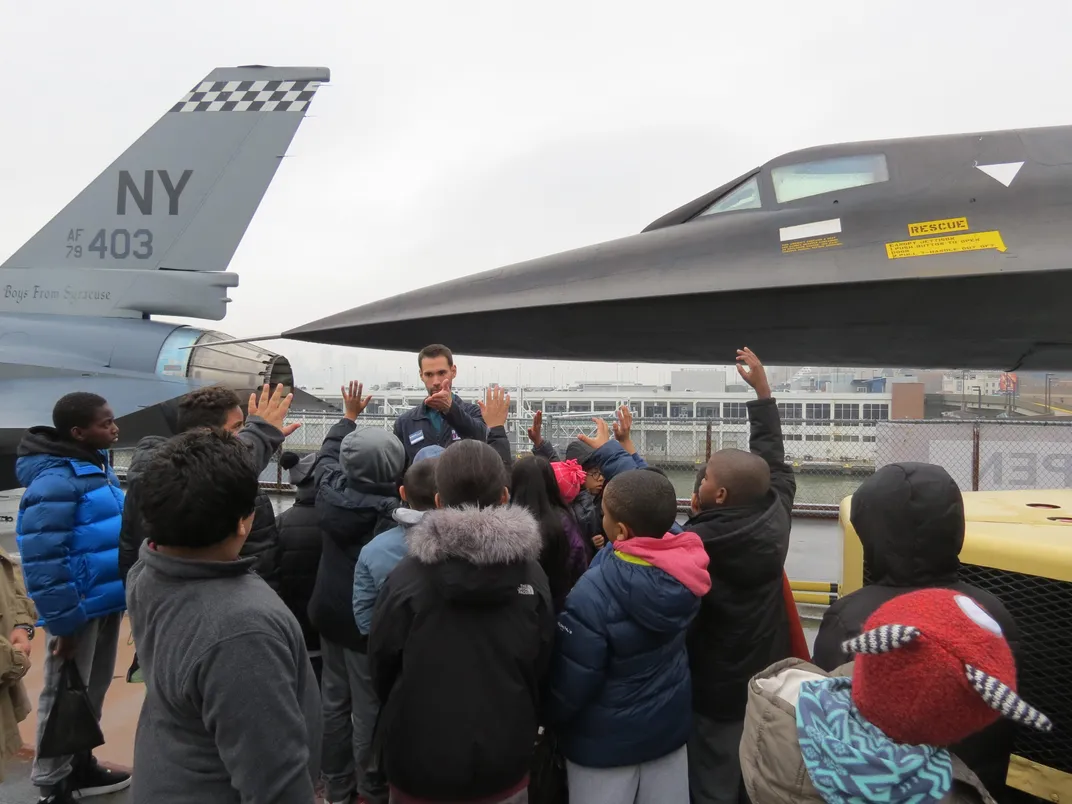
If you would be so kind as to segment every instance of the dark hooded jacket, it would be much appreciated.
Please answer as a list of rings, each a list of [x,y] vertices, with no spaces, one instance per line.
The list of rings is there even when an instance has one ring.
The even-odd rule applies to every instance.
[[[308,611],[309,619],[322,638],[351,650],[366,652],[367,638],[357,629],[352,603],[355,567],[361,550],[377,534],[396,525],[391,515],[401,503],[397,486],[405,464],[405,452],[401,443],[389,432],[374,426],[357,428],[355,422],[344,417],[330,429],[319,451],[314,477],[317,492],[315,507],[322,536],[322,551]]]
[[[992,594],[958,579],[965,527],[964,503],[959,487],[943,468],[929,464],[907,463],[886,465],[861,485],[851,499],[850,520],[860,539],[871,583],[833,603],[826,611],[814,645],[813,663],[828,672],[853,659],[842,650],[842,644],[860,634],[868,617],[883,604],[900,595],[917,589],[938,587],[955,590],[976,600],[1000,626],[1016,658],[1019,653],[1019,635],[1015,622],[1003,604]],[[1004,719],[951,749],[982,781],[990,792],[1000,795],[1005,783],[1015,726]]]
[[[309,474],[296,486],[295,499],[292,506],[280,514],[277,521],[278,526],[280,553],[280,584],[279,593],[284,602],[293,613],[301,626],[307,649],[314,652],[320,649],[319,636],[309,620],[308,609],[315,584],[322,551],[322,536],[315,504],[317,493],[313,475]]]
[[[539,692],[549,662],[556,624],[547,579],[537,560],[542,542],[536,521],[525,509],[510,506],[479,509],[470,507],[430,511],[406,534],[410,552],[387,577],[376,605],[369,641],[370,670],[378,698],[385,702],[380,718],[387,777],[393,786],[413,797],[441,801],[480,800],[518,787],[529,772],[538,728]]]
[[[684,530],[699,534],[710,559],[711,590],[702,600],[700,611],[690,631],[688,647],[693,684],[693,711],[716,721],[738,721],[744,718],[749,679],[766,667],[792,655],[790,629],[783,592],[783,569],[788,550],[796,483],[792,468],[786,463],[778,410],[773,399],[749,401],[750,451],[765,459],[771,471],[770,489],[765,497],[752,505],[731,507],[722,506],[695,514],[684,526]]]
[[[169,440],[161,436],[145,436],[136,447],[126,475],[127,497],[119,539],[119,571],[125,585],[130,570],[138,559],[140,546],[149,535],[140,514],[138,499],[138,480],[157,448]],[[260,491],[257,496],[252,530],[241,550],[240,556],[257,558],[253,568],[274,590],[279,591],[279,547],[276,520],[271,500],[266,492]],[[256,416],[250,416],[237,436],[251,451],[255,468],[260,473],[268,466],[274,453],[284,441],[284,435],[280,430]]]

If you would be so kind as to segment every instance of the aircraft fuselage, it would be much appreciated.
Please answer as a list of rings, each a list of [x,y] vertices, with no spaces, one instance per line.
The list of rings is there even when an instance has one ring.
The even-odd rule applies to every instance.
[[[1072,293],[1072,126],[823,146],[783,155],[670,213],[636,235],[458,279],[360,307],[289,331],[286,337],[344,345],[413,351],[434,340],[465,354],[556,359],[708,363],[747,343],[771,363],[1072,370],[1072,335],[1062,301]]]

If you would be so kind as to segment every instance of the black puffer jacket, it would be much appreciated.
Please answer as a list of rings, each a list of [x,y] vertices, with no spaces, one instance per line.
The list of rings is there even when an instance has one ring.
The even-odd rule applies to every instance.
[[[749,679],[770,665],[792,655],[789,624],[783,593],[783,570],[789,544],[792,508],[796,489],[794,471],[785,462],[779,415],[774,399],[749,401],[750,451],[766,459],[771,471],[771,487],[765,499],[748,507],[721,507],[696,514],[683,527],[699,535],[709,556],[712,588],[702,601],[699,616],[694,620],[688,640],[694,711],[716,721],[738,721],[744,718]]]
[[[541,686],[548,666],[555,633],[555,619],[546,575],[537,560],[543,542],[536,521],[525,509],[510,506],[479,509],[472,507],[431,511],[406,534],[410,552],[388,576],[380,592],[369,637],[370,670],[377,695],[384,704],[380,721],[387,775],[393,785],[413,797],[438,801],[488,800],[519,785],[530,770],[537,731]]]
[[[885,466],[860,486],[852,498],[850,520],[861,542],[872,583],[838,600],[827,609],[815,641],[813,662],[828,672],[853,658],[843,652],[842,643],[859,635],[871,614],[886,602],[909,591],[936,587],[952,589],[973,598],[1001,627],[1015,657],[1019,655],[1019,636],[1016,624],[1003,604],[994,595],[958,579],[965,527],[963,499],[959,488],[943,468],[929,464],[907,463]],[[991,793],[1000,796],[1005,784],[1015,727],[1010,721],[1003,719],[951,749],[982,781]]]
[[[128,573],[138,559],[138,552],[142,543],[149,535],[141,518],[138,503],[138,480],[156,449],[169,439],[161,436],[146,436],[137,445],[127,472],[127,496],[120,533],[119,568],[125,585]],[[253,528],[240,553],[241,557],[256,557],[255,571],[275,590],[279,591],[279,548],[276,521],[270,497],[264,491],[257,495]],[[276,449],[283,443],[284,435],[280,430],[257,417],[251,415],[236,437],[250,448],[255,468],[261,473],[267,467]]]
[[[302,629],[307,649],[311,651],[320,651],[319,636],[309,619],[308,608],[315,584],[322,551],[322,534],[315,506],[317,490],[311,479],[297,487],[294,505],[279,515],[277,522],[280,552],[280,595],[287,606],[295,615]]]
[[[400,504],[397,480],[404,467],[405,453],[400,442],[389,432],[375,427],[357,429],[353,421],[343,417],[328,433],[319,452],[314,477],[317,493],[315,506],[322,535],[322,550],[315,584],[308,608],[309,620],[322,638],[351,650],[365,652],[368,640],[357,628],[352,605],[355,568],[361,549],[377,534],[396,525],[391,514]],[[360,440],[347,439],[352,434]]]

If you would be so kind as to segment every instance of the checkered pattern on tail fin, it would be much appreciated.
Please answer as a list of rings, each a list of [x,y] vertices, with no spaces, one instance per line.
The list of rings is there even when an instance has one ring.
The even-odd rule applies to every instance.
[[[256,81],[202,81],[169,111],[174,112],[265,111],[290,112],[305,112],[321,83],[317,81]]]
[[[1051,720],[1021,698],[1018,693],[996,678],[970,665],[965,665],[966,677],[987,705],[1008,719],[1043,732],[1049,732],[1054,727]]]

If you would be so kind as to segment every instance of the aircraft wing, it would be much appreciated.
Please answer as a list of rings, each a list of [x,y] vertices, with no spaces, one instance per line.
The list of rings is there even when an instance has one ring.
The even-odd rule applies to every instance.
[[[158,377],[134,377],[101,375],[75,378],[70,376],[32,377],[8,380],[4,384],[4,404],[0,408],[0,446],[6,452],[15,448],[26,429],[32,426],[51,424],[51,409],[56,400],[74,390],[96,393],[108,400],[119,422],[121,433],[121,445],[129,445],[133,439],[123,432],[123,419],[139,412],[180,396],[199,386],[198,382],[185,379]]]

